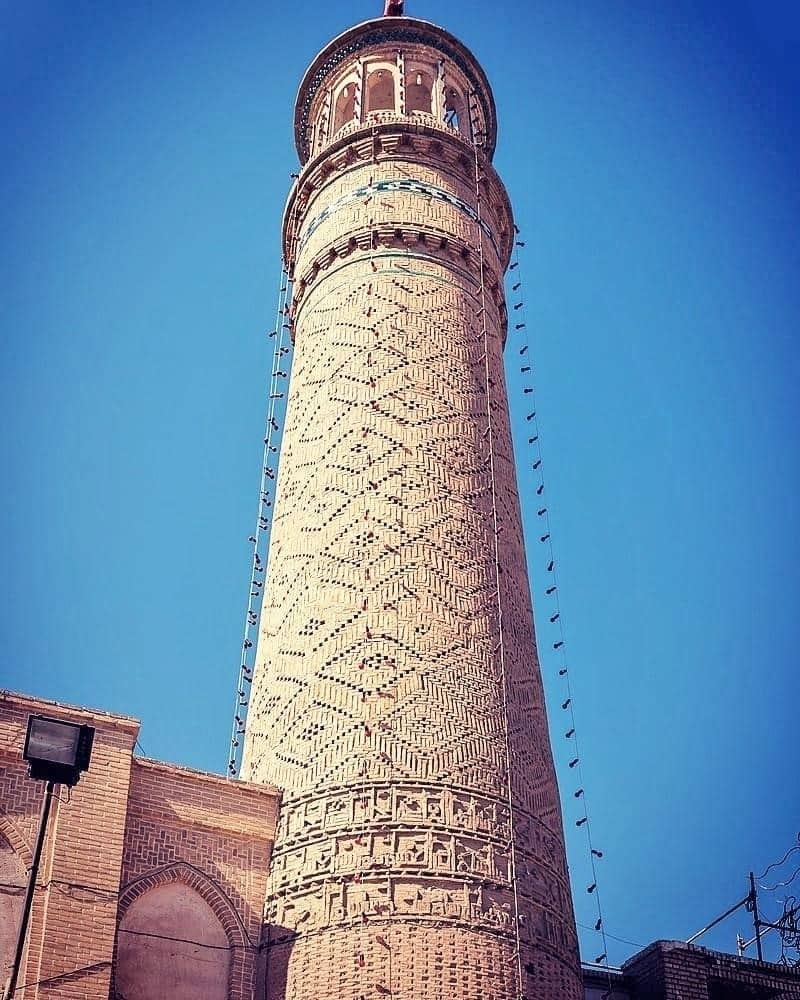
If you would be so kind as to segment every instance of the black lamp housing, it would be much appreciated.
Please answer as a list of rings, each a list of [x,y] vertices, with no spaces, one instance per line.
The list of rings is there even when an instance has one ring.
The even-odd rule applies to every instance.
[[[33,715],[29,717],[23,753],[23,758],[29,762],[29,777],[72,786],[77,783],[82,772],[88,770],[95,731],[91,726],[81,725],[42,715]]]

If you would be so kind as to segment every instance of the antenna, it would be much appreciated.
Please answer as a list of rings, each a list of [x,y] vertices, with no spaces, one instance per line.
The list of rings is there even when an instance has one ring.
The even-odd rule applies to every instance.
[[[775,901],[783,908],[775,920],[763,918],[764,911],[759,908],[758,890],[768,894],[791,886],[800,874],[800,867],[796,867],[788,876],[771,885],[756,884],[771,871],[784,865],[790,857],[800,852],[800,833],[796,842],[781,859],[769,865],[759,876],[749,873],[749,891],[746,896],[689,938],[686,943],[690,944],[738,910],[743,907],[753,915],[754,936],[746,941],[740,934],[736,934],[737,952],[741,957],[750,945],[756,944],[758,960],[763,962],[762,938],[771,931],[777,931],[780,941],[780,963],[791,968],[800,968],[800,902],[796,895],[785,895],[781,900],[770,900],[774,905]]]

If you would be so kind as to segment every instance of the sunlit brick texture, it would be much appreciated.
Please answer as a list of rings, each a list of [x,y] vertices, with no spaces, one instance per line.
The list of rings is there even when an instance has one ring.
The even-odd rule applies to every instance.
[[[407,18],[386,18],[353,28],[320,53],[300,86],[295,127],[304,168],[286,207],[283,243],[294,281],[292,316],[295,344],[242,775],[285,790],[265,907],[268,1000],[358,1000],[376,997],[473,1000],[577,999],[581,985],[558,799],[535,645],[503,369],[507,316],[502,283],[514,235],[510,204],[491,162],[495,133],[494,105],[483,71],[463,46],[440,28]]]
[[[0,690],[0,884],[0,984],[10,972],[22,910],[26,871],[31,867],[45,782],[30,779],[23,749],[29,716],[42,714],[95,729],[90,765],[75,787],[57,786],[43,850],[15,998],[21,1000],[149,1000],[160,997],[248,1000],[263,994],[259,939],[266,879],[279,802],[276,790],[262,783],[232,782],[219,776],[132,755],[140,733],[137,719]],[[217,939],[209,948],[207,934]]]

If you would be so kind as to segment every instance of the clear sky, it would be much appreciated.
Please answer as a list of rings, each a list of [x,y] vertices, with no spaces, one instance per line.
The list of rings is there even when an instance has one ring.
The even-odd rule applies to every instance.
[[[784,853],[800,828],[798,713],[798,407],[800,286],[800,123],[800,13],[770,0],[541,0],[500,4],[417,0],[406,11],[444,25],[474,49],[494,87],[501,122],[496,166],[505,179],[526,244],[522,266],[550,508],[588,800],[598,847],[603,908],[614,963],[656,937],[686,937],[746,893],[745,875]],[[4,552],[1,683],[16,690],[137,715],[146,754],[213,770],[225,769],[257,494],[271,322],[279,270],[279,222],[296,157],[292,139],[292,103],[302,73],[323,42],[379,11],[380,2],[106,2],[3,3],[0,105],[3,117],[0,411],[2,415],[0,521]],[[531,479],[521,479],[543,660],[561,778],[579,924],[595,922],[563,730]],[[513,351],[508,351],[512,411],[521,441],[527,432]],[[742,913],[704,941],[728,949],[749,918]],[[585,958],[599,954],[594,934],[582,932]]]

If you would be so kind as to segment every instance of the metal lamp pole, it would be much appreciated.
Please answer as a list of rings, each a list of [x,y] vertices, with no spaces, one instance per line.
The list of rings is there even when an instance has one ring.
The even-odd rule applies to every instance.
[[[11,972],[6,984],[4,995],[4,1000],[9,1000],[14,994],[18,978],[27,935],[27,931],[35,888],[47,826],[55,784],[54,780],[49,780],[46,784],[41,809],[36,843],[29,875],[21,920],[18,934],[15,954]]]
[[[29,875],[11,972],[3,990],[3,1000],[9,1000],[14,996],[21,967],[36,884],[55,785],[62,784],[72,787],[77,783],[81,775],[89,766],[95,731],[93,727],[69,721],[65,719],[36,714],[29,716],[22,757],[29,763],[29,778],[46,782],[41,809],[37,836]]]

